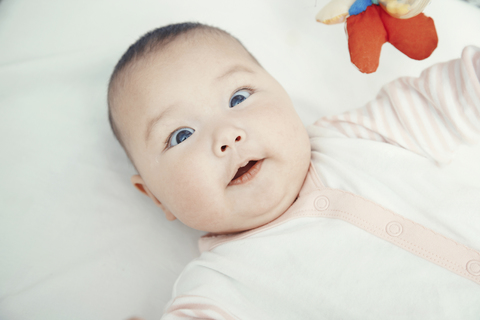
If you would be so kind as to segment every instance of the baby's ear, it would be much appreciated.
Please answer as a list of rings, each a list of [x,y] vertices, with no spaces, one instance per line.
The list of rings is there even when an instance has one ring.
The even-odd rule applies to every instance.
[[[141,192],[146,195],[150,197],[148,189],[145,184],[143,180],[140,175],[135,175],[131,177],[131,181],[134,187],[135,187]]]
[[[171,212],[171,211],[166,208],[150,191],[143,180],[139,174],[131,176],[131,181],[134,187],[138,189],[141,192],[151,198],[156,205],[160,207],[165,214],[167,219],[167,220],[172,221],[176,219],[176,218]]]

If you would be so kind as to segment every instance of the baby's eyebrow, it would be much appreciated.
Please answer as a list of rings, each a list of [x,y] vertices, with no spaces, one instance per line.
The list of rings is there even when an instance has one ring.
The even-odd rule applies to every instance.
[[[145,134],[145,144],[147,144],[149,140],[151,132],[152,132],[153,128],[174,106],[175,105],[170,105],[160,113],[149,121],[147,125],[147,128]]]
[[[235,73],[240,72],[254,73],[254,71],[250,69],[243,65],[234,65],[234,66],[230,68],[225,72],[219,76],[215,79],[215,82],[218,82]]]

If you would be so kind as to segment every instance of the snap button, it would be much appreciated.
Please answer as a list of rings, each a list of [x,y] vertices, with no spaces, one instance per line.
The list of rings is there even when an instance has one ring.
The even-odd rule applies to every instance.
[[[472,260],[467,263],[466,268],[469,273],[475,276],[479,276],[480,274],[480,261],[474,260]]]
[[[400,235],[403,231],[403,227],[402,226],[399,222],[394,221],[389,223],[386,226],[386,232],[391,236],[396,237]]]
[[[329,205],[329,201],[327,197],[323,196],[320,196],[316,198],[314,202],[314,205],[317,210],[322,211],[327,209]]]

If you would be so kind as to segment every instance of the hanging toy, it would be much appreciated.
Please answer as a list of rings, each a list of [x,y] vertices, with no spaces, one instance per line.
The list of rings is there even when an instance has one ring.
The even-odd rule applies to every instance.
[[[428,58],[437,47],[438,39],[433,19],[421,13],[430,0],[331,0],[316,16],[317,21],[326,24],[334,24],[346,21],[346,30],[348,37],[348,46],[352,63],[363,73],[373,73],[378,69],[381,47],[385,42],[389,42],[400,51],[412,59],[421,60]]]

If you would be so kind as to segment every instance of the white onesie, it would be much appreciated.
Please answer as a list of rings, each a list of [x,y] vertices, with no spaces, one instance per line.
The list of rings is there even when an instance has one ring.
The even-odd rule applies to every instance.
[[[480,319],[480,165],[472,171],[453,174],[449,171],[448,163],[459,144],[477,142],[480,135],[480,48],[468,47],[463,50],[462,59],[430,67],[418,78],[402,78],[385,86],[375,100],[364,107],[338,116],[322,118],[308,129],[312,147],[312,164],[298,198],[285,214],[265,226],[238,234],[220,236],[208,235],[200,240],[201,256],[188,264],[175,283],[172,300],[166,305],[164,319],[391,319]]]

